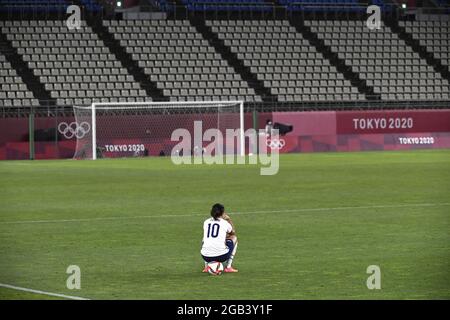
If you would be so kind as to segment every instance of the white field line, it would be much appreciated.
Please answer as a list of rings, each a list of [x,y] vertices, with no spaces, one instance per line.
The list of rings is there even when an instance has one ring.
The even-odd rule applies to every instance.
[[[72,296],[61,294],[37,290],[26,288],[5,284],[0,283],[0,287],[8,288],[10,289],[27,292],[44,295],[53,296],[67,299],[76,300],[90,300],[90,299],[74,296]]]
[[[450,206],[450,203],[420,203],[416,204],[383,205],[358,206],[336,207],[312,208],[284,209],[278,210],[249,211],[243,212],[231,212],[228,214],[235,215],[261,214],[272,213],[289,213],[312,212],[317,212],[338,211],[347,210],[370,209],[404,208],[427,207]],[[180,214],[176,215],[172,214],[164,215],[154,215],[132,216],[115,216],[109,217],[87,218],[73,219],[33,220],[11,221],[6,221],[0,222],[0,225],[19,224],[29,224],[52,223],[83,222],[115,220],[147,219],[152,218],[174,218],[185,217],[206,216],[205,214],[195,213],[189,214]]]

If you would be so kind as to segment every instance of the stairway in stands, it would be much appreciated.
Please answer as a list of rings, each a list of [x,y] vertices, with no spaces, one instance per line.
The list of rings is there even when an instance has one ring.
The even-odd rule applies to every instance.
[[[11,42],[7,39],[6,35],[0,32],[0,52],[4,55],[6,59],[16,71],[17,75],[21,77],[23,82],[27,87],[33,94],[36,99],[38,99],[41,105],[56,105],[55,99],[51,98],[50,92],[47,91],[44,86],[34,74],[22,57],[13,46]]]
[[[88,24],[92,29],[109,49],[127,70],[141,86],[141,88],[145,90],[148,96],[152,98],[153,101],[169,101],[169,97],[165,97],[161,89],[157,88],[157,86],[137,63],[120,43],[119,41],[115,39],[113,35],[109,32],[107,27],[103,26],[102,22],[93,18],[88,17],[86,20]]]
[[[303,19],[299,19],[295,17],[289,19],[290,24],[296,28],[297,32],[301,33],[303,37],[309,41],[311,45],[315,46],[316,50],[322,54],[324,58],[329,60],[329,61],[339,72],[343,74],[345,79],[349,80],[352,85],[358,89],[359,93],[364,94],[367,100],[381,100],[381,95],[374,93],[374,88],[368,85],[365,80],[361,79],[358,73],[353,72],[350,66],[346,65],[344,60],[340,59],[336,53],[332,52],[331,48],[324,44],[323,40],[319,39],[315,33],[311,31],[311,29],[303,23]],[[366,6],[368,2],[367,0],[359,0],[360,6]]]
[[[447,67],[443,65],[439,59],[436,59],[432,53],[427,51],[425,47],[421,45],[419,41],[413,38],[412,35],[406,32],[405,28],[399,25],[397,20],[390,19],[383,22],[390,27],[392,31],[398,35],[400,39],[401,39],[417,53],[418,53],[421,58],[425,60],[428,64],[432,66],[435,71],[436,72],[441,74],[442,78],[447,79],[450,83],[450,73]]]
[[[266,88],[263,81],[259,80],[255,74],[250,71],[250,67],[244,65],[244,62],[238,58],[236,53],[232,52],[230,48],[224,44],[223,40],[219,39],[218,35],[213,32],[210,27],[205,24],[204,20],[197,17],[193,17],[189,21],[203,37],[208,40],[209,44],[214,47],[216,51],[221,55],[222,59],[226,60],[231,67],[240,75],[243,80],[247,82],[249,87],[254,89],[255,93],[261,97],[262,101],[267,102],[277,102],[277,97],[271,93],[270,88]]]
[[[352,85],[358,89],[359,93],[364,94],[367,100],[381,100],[381,95],[374,93],[374,88],[368,85],[365,80],[360,77],[358,73],[354,72],[351,67],[346,65],[344,60],[340,59],[336,53],[332,52],[331,48],[326,45],[323,40],[318,38],[318,37],[309,27],[304,24],[303,20],[294,18],[289,19],[290,24],[296,28],[297,32],[301,33],[303,37],[309,41],[311,45],[315,46],[316,50],[322,54],[325,59],[328,59],[331,65],[335,66],[337,70],[343,74],[345,79],[349,80]]]
[[[242,79],[248,83],[249,88],[253,88],[256,94],[260,96],[263,102],[277,102],[277,97],[271,93],[270,88],[265,88],[263,81],[259,80],[255,74],[251,72],[249,67],[245,66],[243,61],[238,58],[236,54],[232,52],[230,48],[224,44],[223,40],[219,39],[218,35],[213,32],[205,23],[204,17],[200,15],[191,14],[189,18],[191,25],[195,27],[198,32],[208,41],[210,45],[214,47],[217,53],[221,55],[222,59],[226,60],[231,67],[240,75]],[[181,0],[173,0],[173,3],[179,8],[186,8]]]
[[[127,70],[134,78],[136,82],[140,83],[141,88],[145,90],[147,95],[152,98],[153,101],[169,101],[169,97],[165,97],[161,89],[157,88],[156,83],[151,80],[149,76],[145,74],[144,70],[135,62],[125,48],[121,46],[119,41],[114,38],[114,37],[102,23],[98,18],[87,14],[85,18],[87,23],[103,42],[104,44],[116,58]],[[81,0],[74,0],[74,2],[80,6],[82,6]]]
[[[272,95],[270,89],[264,86],[264,82],[257,79],[257,76],[251,72],[249,67],[244,66],[244,62],[238,58],[211,29],[211,28],[205,25],[203,17],[191,15],[190,21],[203,36],[203,37],[209,41],[229,64],[234,67],[235,71],[241,74],[242,78],[247,81],[250,87],[254,88],[256,93],[263,97],[263,101],[276,101],[276,96]],[[291,25],[306,39],[315,46],[318,52],[322,53],[323,57],[329,60],[331,65],[335,66],[338,71],[343,74],[344,78],[350,81],[353,86],[357,88],[359,93],[363,94],[367,100],[380,100],[382,97],[374,92],[374,88],[368,85],[365,80],[360,78],[359,74],[352,71],[351,67],[346,65],[344,60],[340,59],[337,54],[333,53],[330,48],[323,43],[308,27],[304,25],[302,20],[294,17],[289,20]],[[266,0],[267,3],[277,7],[277,12],[279,12],[284,16],[289,16],[285,10],[277,0]],[[172,0],[178,6],[183,6],[182,0]]]

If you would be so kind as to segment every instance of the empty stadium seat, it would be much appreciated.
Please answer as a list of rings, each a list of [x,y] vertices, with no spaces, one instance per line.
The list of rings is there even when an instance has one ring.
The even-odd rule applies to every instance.
[[[351,67],[353,71],[359,73],[361,78],[366,80],[367,84],[374,88],[375,93],[380,94],[383,100],[437,100],[448,99],[449,89],[449,82],[438,73],[410,47],[402,40],[387,26],[383,24],[380,30],[370,30],[366,25],[366,21],[342,21],[326,20],[320,21],[312,20],[305,22],[318,36],[325,44]]]
[[[0,54],[0,106],[11,107],[21,107],[38,106],[39,104],[38,100],[34,98],[33,94],[22,81],[21,77],[18,76],[16,72],[6,60],[4,55]]]
[[[290,11],[318,12],[366,12],[366,6],[362,6],[358,0],[279,0],[279,3],[283,5]]]
[[[231,49],[257,76],[259,80],[263,81],[273,94],[278,96],[279,101],[294,101],[365,100],[364,96],[359,94],[358,90],[335,69],[318,51],[291,26],[287,20],[208,20],[207,23]]]
[[[405,28],[406,32],[410,34],[414,39],[419,41],[420,45],[426,48],[427,51],[433,54],[435,58],[439,60],[450,71],[450,21],[400,21],[399,25]]]
[[[241,77],[215,50],[190,24],[188,20],[137,20],[135,21],[103,21],[109,30],[145,72],[170,99],[174,101],[199,100],[228,100],[261,101],[261,97],[256,94]]]
[[[116,101],[121,95],[123,89],[130,89],[124,97],[128,101],[146,101],[150,100],[146,93],[121,64],[86,23],[83,20],[81,29],[72,31],[67,28],[64,21],[4,21],[2,29],[7,37],[17,49],[29,67],[44,85],[46,89],[50,91],[51,97],[57,99],[58,105],[74,105],[77,98],[90,104],[94,101],[103,102]],[[107,85],[114,85],[108,90]]]
[[[182,0],[182,3],[186,5],[187,9],[191,11],[218,11],[222,10],[231,11],[269,11],[273,8],[272,4],[268,3],[264,0],[230,0],[226,1],[220,0]]]
[[[0,22],[2,32],[21,56],[59,106],[70,106],[76,104],[88,105],[95,101],[150,101],[147,93],[97,35],[83,20],[81,30],[68,30],[64,21],[48,20],[9,20]],[[242,100],[248,102],[262,102],[261,98],[248,83],[187,20],[170,20],[104,20],[103,24],[137,64],[148,76],[165,97],[173,101],[214,100]],[[367,99],[345,76],[286,20],[207,20],[206,24],[232,52],[280,102],[360,101]],[[364,21],[348,20],[305,20],[305,25],[355,73],[384,100],[449,100],[449,82],[385,25],[379,30],[368,30]],[[424,22],[404,21],[399,24],[448,69],[450,64],[448,47],[450,30],[448,22],[432,21]],[[21,79],[6,61],[1,61],[0,76],[1,82],[0,103],[5,106],[34,105],[38,103]]]

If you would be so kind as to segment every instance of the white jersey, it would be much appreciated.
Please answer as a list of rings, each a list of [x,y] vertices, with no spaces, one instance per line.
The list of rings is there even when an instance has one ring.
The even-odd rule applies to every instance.
[[[229,249],[226,245],[226,237],[227,233],[230,233],[233,229],[231,224],[225,220],[221,218],[217,220],[210,218],[204,221],[203,228],[204,232],[203,235],[203,243],[201,251],[201,255],[208,257],[215,257],[223,255],[227,253]]]

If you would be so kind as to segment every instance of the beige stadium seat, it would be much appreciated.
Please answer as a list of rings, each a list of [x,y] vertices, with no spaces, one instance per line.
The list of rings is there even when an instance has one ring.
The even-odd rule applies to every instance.
[[[143,66],[145,72],[151,79],[157,83],[157,87],[163,90],[163,94],[169,97],[173,96],[182,101],[191,100],[200,96],[205,100],[212,99],[219,96],[221,100],[230,100],[238,95],[231,95],[232,90],[243,92],[242,97],[253,97],[257,95],[241,78],[202,36],[190,24],[189,20],[153,20],[149,21],[134,21],[132,26],[126,21],[120,21],[109,29],[117,40],[128,41],[128,50],[138,65]],[[222,78],[219,89],[215,81]],[[134,39],[138,31],[140,38]]]
[[[6,57],[0,53],[0,105],[11,107],[22,107],[35,106],[39,105],[38,101],[34,98],[33,94],[27,87],[23,81],[21,77],[18,76],[16,72],[12,67],[10,63],[6,61]]]
[[[400,21],[399,25],[405,29],[414,39],[419,41],[420,45],[426,48],[427,51],[433,54],[435,58],[439,59],[443,66],[446,66],[450,72],[450,63],[448,56],[450,45],[450,21],[425,21],[407,21]]]
[[[17,48],[19,52],[27,52],[23,57],[25,61],[30,61],[29,66],[36,76],[40,76],[40,80],[47,85],[47,88],[53,88],[50,92],[52,97],[68,97],[72,99],[59,99],[62,105],[66,105],[74,99],[90,104],[94,98],[101,99],[106,96],[106,91],[100,88],[104,88],[105,83],[109,83],[108,75],[124,75],[120,79],[116,78],[115,83],[122,87],[136,88],[131,92],[127,91],[128,96],[124,98],[134,99],[142,94],[140,86],[115,57],[86,23],[82,22],[85,27],[76,32],[72,32],[64,26],[64,21],[15,21],[13,26],[17,29],[8,28],[6,36],[10,39],[21,39],[13,41],[13,46]],[[72,91],[71,86],[73,82],[88,84],[96,95],[89,94],[86,90]],[[99,73],[104,76],[98,78]],[[152,100],[147,97],[147,101]]]
[[[310,98],[303,94],[297,94],[295,90],[291,90],[287,80],[323,79],[337,78],[337,71],[331,68],[326,60],[291,26],[287,20],[266,21],[262,20],[249,21],[251,25],[242,24],[241,21],[211,20],[205,23],[218,33],[219,38],[230,45],[233,52],[239,55],[246,66],[250,67],[251,71],[256,74],[258,79],[264,81],[267,87],[271,88],[273,93],[277,94],[280,101],[297,101],[301,97],[300,102]],[[352,84],[344,79],[340,85],[351,88]],[[311,90],[313,96],[322,94],[317,90]],[[319,99],[330,99],[330,95],[324,95]],[[302,69],[305,64],[311,67],[311,70]],[[313,67],[318,67],[317,71]],[[333,81],[332,85],[337,85]]]
[[[360,74],[360,78],[364,79],[375,87],[375,92],[382,92],[382,100],[409,99],[417,99],[421,97],[432,97],[427,94],[432,95],[438,99],[443,99],[443,93],[448,93],[448,81],[438,73],[410,47],[385,25],[376,32],[371,32],[365,25],[365,21],[337,21],[329,20],[328,23],[334,27],[340,26],[341,32],[332,34],[336,44],[332,43],[331,50],[341,58],[345,59],[345,63]],[[440,42],[444,38],[444,44],[449,35],[448,28],[436,35],[430,34],[425,38],[420,38],[421,44],[431,50],[432,46],[427,45],[427,40],[434,44],[437,37]],[[312,31],[316,33],[320,39],[324,40],[330,37],[330,33],[309,21]],[[419,22],[410,21],[409,26],[418,25],[416,30],[426,35],[429,30]],[[425,81],[420,85],[413,85],[412,80],[418,80]],[[413,37],[419,39],[419,33],[414,33]],[[406,26],[405,22],[399,22],[400,26]],[[431,84],[430,80],[438,82]]]

